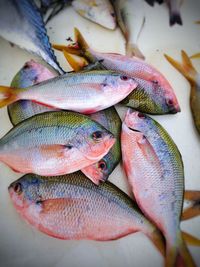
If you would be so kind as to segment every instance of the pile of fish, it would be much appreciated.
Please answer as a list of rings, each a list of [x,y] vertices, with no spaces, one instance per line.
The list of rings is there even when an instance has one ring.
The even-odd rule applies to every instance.
[[[54,71],[32,60],[26,63],[13,79],[11,86],[0,86],[0,107],[8,106],[8,115],[14,127],[0,140],[0,160],[16,172],[23,173],[23,177],[9,185],[9,193],[15,207],[24,219],[43,233],[61,239],[87,239],[104,241],[117,239],[132,233],[141,232],[147,236],[165,259],[165,266],[196,266],[185,243],[200,246],[200,240],[180,230],[180,221],[199,215],[199,192],[185,191],[184,184],[184,169],[181,155],[176,145],[163,127],[146,114],[174,114],[180,111],[179,103],[171,86],[165,77],[157,69],[141,59],[127,55],[97,52],[90,48],[79,30],[75,29],[75,42],[69,45],[54,44],[53,47],[63,53],[74,71],[66,73],[61,69],[55,57],[47,36],[43,20],[37,6],[31,1],[10,1],[0,1],[0,35],[12,42],[41,56],[47,63],[53,67]],[[115,16],[112,7],[114,6],[119,24],[127,39],[127,50],[133,50],[142,57],[141,51],[135,46],[136,40],[130,30],[134,23],[130,18],[137,20],[139,33],[145,17],[141,14],[136,18],[132,4],[136,6],[142,1],[112,1],[113,6],[107,1],[75,1],[71,4],[78,9],[83,5],[82,10],[91,5],[90,13],[78,12],[85,16],[96,17],[92,7],[100,6],[111,14],[113,23]],[[166,58],[191,82],[191,108],[196,128],[200,134],[200,115],[199,76],[186,53],[182,51],[182,64],[166,55]],[[133,200],[113,184],[107,181],[110,175],[122,159],[122,164],[135,199]],[[115,107],[116,104],[129,107],[122,123]],[[55,5],[56,1],[41,1],[41,8],[46,14],[49,5]],[[191,202],[191,206],[183,211],[184,194]],[[5,10],[8,9],[13,14],[13,18],[7,18]],[[60,10],[67,1],[57,1],[61,3]],[[60,11],[53,9],[51,16]],[[33,35],[27,34],[28,29]]]

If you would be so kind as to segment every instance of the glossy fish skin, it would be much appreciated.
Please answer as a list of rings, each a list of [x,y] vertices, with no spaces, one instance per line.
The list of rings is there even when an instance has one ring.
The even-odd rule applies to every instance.
[[[192,113],[193,119],[199,135],[200,133],[200,73],[197,72],[192,63],[186,52],[182,50],[181,53],[182,58],[182,62],[181,63],[175,60],[167,55],[165,55],[166,58],[190,83],[191,87],[190,96],[190,106]]]
[[[126,54],[131,57],[132,56],[136,56],[140,58],[144,59],[144,55],[142,53],[139,49],[137,43],[138,39],[144,25],[145,19],[144,9],[143,5],[143,1],[139,0],[112,0],[116,12],[117,18],[118,23],[125,37],[126,41]]]
[[[113,146],[107,154],[99,161],[90,166],[86,167],[83,169],[81,169],[82,172],[94,182],[94,183],[99,184],[100,181],[105,181],[107,180],[109,176],[121,160],[120,134],[121,132],[121,120],[115,108],[111,106],[111,108],[101,111],[98,112],[90,115],[90,118],[96,121],[102,125],[113,134],[116,140],[115,144]]]
[[[73,8],[82,16],[106,28],[113,30],[116,28],[116,18],[114,10],[109,0],[73,0],[72,3]]]
[[[16,88],[22,88],[30,86],[52,78],[56,77],[57,75],[42,65],[32,60],[28,62],[22,67],[22,68],[15,76],[12,81],[11,86],[11,87]],[[40,104],[35,103],[31,101],[21,100],[23,101],[18,101],[8,106],[8,111],[9,117],[13,125],[15,125],[24,120],[34,115],[45,112],[50,111],[52,111],[57,110]]]
[[[0,160],[17,172],[26,173],[35,173],[44,176],[44,175],[53,176],[74,172],[94,163],[100,160],[105,155],[106,155],[116,140],[111,133],[107,131],[104,127],[88,118],[89,117],[73,112],[55,111],[38,114],[20,123],[8,132],[0,141]]]
[[[86,239],[104,241],[117,239],[132,233],[140,231],[149,237],[161,252],[163,252],[164,246],[162,238],[159,231],[142,215],[137,206],[129,197],[112,183],[106,182],[99,186],[95,185],[87,179],[80,171],[72,174],[60,177],[40,177],[33,174],[29,174],[24,176],[10,185],[9,190],[10,196],[16,209],[23,218],[39,230],[51,236],[62,239]]]
[[[135,100],[131,93],[125,101],[132,107],[138,110],[148,112],[144,108],[144,103],[143,99],[150,102],[152,101],[154,102],[148,109],[149,114],[162,114],[175,113],[180,112],[180,108],[175,94],[171,86],[164,76],[151,65],[138,58],[134,57],[131,58],[123,55],[111,53],[103,53],[97,52],[90,48],[79,31],[75,28],[75,39],[77,42],[76,46],[71,46],[53,45],[54,48],[61,51],[66,51],[69,53],[78,55],[83,56],[91,63],[95,63],[99,61],[104,68],[109,69],[120,72],[125,75],[132,77],[137,80],[138,84],[138,93],[141,90],[139,102],[137,94]],[[159,102],[161,98],[161,103]],[[148,97],[152,99],[148,99]]]
[[[139,112],[132,112],[129,108],[122,126],[122,134],[121,138],[123,165],[136,200],[139,206],[146,216],[152,220],[162,232],[165,237],[167,246],[166,251],[166,266],[175,266],[180,254],[187,266],[195,266],[182,238],[180,227],[180,218],[182,210],[184,186],[184,174],[182,158],[178,149],[172,139],[162,127],[155,121],[149,117]]]
[[[41,57],[50,65],[56,70],[63,75],[64,72],[58,63],[51,47],[41,15],[37,7],[33,1],[29,0],[0,0],[0,36],[24,49],[25,49]]]
[[[114,105],[122,100],[137,87],[137,83],[131,78],[112,71],[104,70],[106,71],[88,71],[77,73],[68,73],[66,74],[27,88],[14,90],[11,88],[4,86],[0,86],[0,108],[20,100],[31,100],[55,108],[75,111],[86,114],[94,113]],[[56,89],[56,95],[55,92],[55,87]]]

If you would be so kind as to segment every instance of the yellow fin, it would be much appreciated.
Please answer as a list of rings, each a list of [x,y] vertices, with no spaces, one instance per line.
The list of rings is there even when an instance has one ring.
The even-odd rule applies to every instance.
[[[197,53],[195,54],[190,57],[191,59],[195,59],[200,58],[200,53]]]
[[[195,83],[196,79],[197,72],[192,64],[191,60],[190,59],[186,53],[186,52],[182,50],[181,52],[182,58],[182,63],[180,63],[169,56],[165,54],[165,58],[178,70],[190,83]]]
[[[78,28],[75,27],[74,30],[75,39],[78,44],[79,48],[82,50],[83,54],[89,47],[87,43],[82,35],[78,29]]]
[[[18,100],[17,93],[21,90],[19,89],[14,89],[11,87],[4,86],[0,86],[0,108],[1,108],[8,105],[13,103],[17,101]]]
[[[75,72],[77,72],[81,70],[86,66],[88,65],[88,63],[86,59],[82,57],[75,55],[73,55],[64,50],[63,49],[63,53],[66,59]]]
[[[185,241],[188,245],[195,246],[200,246],[200,239],[197,238],[183,231],[182,232],[182,236]]]

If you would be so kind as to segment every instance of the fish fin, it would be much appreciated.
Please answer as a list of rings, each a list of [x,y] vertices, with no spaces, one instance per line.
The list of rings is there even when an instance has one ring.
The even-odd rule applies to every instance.
[[[154,4],[155,0],[145,0],[150,6],[154,6]]]
[[[183,25],[182,20],[180,13],[176,11],[177,12],[171,12],[170,15],[170,26],[173,26],[175,24]]]
[[[182,50],[181,52],[182,56],[182,63],[180,63],[169,56],[165,54],[165,57],[171,64],[172,65],[192,84],[195,83],[197,72],[192,64],[191,60],[190,59],[186,53],[186,52]]]
[[[149,238],[153,243],[154,245],[158,250],[161,254],[162,255],[165,257],[165,242],[164,238],[162,234],[158,229],[154,229],[154,231],[153,231],[149,234],[147,234]]]
[[[200,191],[196,190],[197,191],[193,190],[186,190],[184,194],[184,199],[193,201],[197,201],[200,200]]]
[[[195,21],[195,24],[200,24],[200,21]]]
[[[89,46],[85,40],[81,33],[78,29],[78,28],[75,27],[74,30],[75,39],[78,44],[79,48],[84,52],[86,52],[86,51],[89,47]]]
[[[182,213],[181,220],[184,221],[182,220],[187,220],[195,217],[200,215],[200,205],[195,205],[194,203],[194,205],[185,209]]]
[[[79,48],[77,43],[73,44],[75,45],[71,45],[71,44],[67,46],[63,45],[53,44],[52,47],[57,50],[62,52],[65,51],[71,54],[75,55],[80,56],[82,52]]]
[[[145,59],[145,57],[140,50],[136,44],[128,43],[127,42],[126,49],[126,55],[130,57],[134,56],[138,57],[142,59]]]
[[[182,236],[184,240],[188,245],[195,246],[200,246],[200,239],[197,238],[183,231],[182,232]]]
[[[195,54],[190,57],[191,59],[195,59],[200,58],[200,53],[197,53]]]
[[[181,258],[183,262],[183,265],[186,266],[195,267],[196,265],[186,245],[182,237],[182,236],[181,234],[181,238],[179,242],[180,242],[179,245],[179,251],[178,249],[179,254],[178,254]],[[177,266],[179,266],[178,264]]]
[[[77,72],[81,70],[86,66],[88,65],[88,61],[83,57],[78,56],[74,55],[71,54],[64,50],[63,49],[63,53],[67,61],[76,73]]]
[[[4,86],[0,86],[0,108],[4,107],[5,106],[9,105],[17,101],[18,99],[19,101],[17,94],[20,90],[21,89],[14,89],[11,87]]]

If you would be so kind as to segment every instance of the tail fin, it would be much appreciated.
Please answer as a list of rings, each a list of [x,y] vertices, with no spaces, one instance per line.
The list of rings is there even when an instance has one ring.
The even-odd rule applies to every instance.
[[[153,243],[158,250],[161,254],[164,258],[165,256],[165,250],[166,252],[165,245],[165,240],[162,234],[158,229],[154,229],[154,231],[149,234],[147,234],[149,238]]]
[[[8,105],[13,103],[17,101],[18,100],[17,93],[20,90],[16,89],[14,90],[12,87],[0,86],[0,108],[1,108]]]
[[[183,74],[183,75],[189,82],[193,84],[196,83],[196,78],[197,72],[192,64],[191,60],[190,59],[186,53],[186,52],[182,50],[181,52],[182,58],[182,63],[180,63],[169,56],[165,54],[164,56],[179,72]]]
[[[128,43],[127,42],[126,49],[126,55],[131,57],[134,56],[138,57],[142,59],[145,59],[145,57],[140,50],[136,44]]]
[[[200,53],[197,53],[195,54],[190,57],[191,59],[195,59],[200,58]]]
[[[170,12],[170,26],[173,26],[175,24],[183,25],[181,16],[179,12]]]
[[[184,240],[188,245],[195,246],[200,246],[200,239],[197,238],[187,233],[182,231],[182,236]]]
[[[76,55],[73,55],[64,50],[63,49],[63,53],[66,59],[75,72],[77,72],[81,70],[86,66],[88,65],[88,61],[84,58]]]

